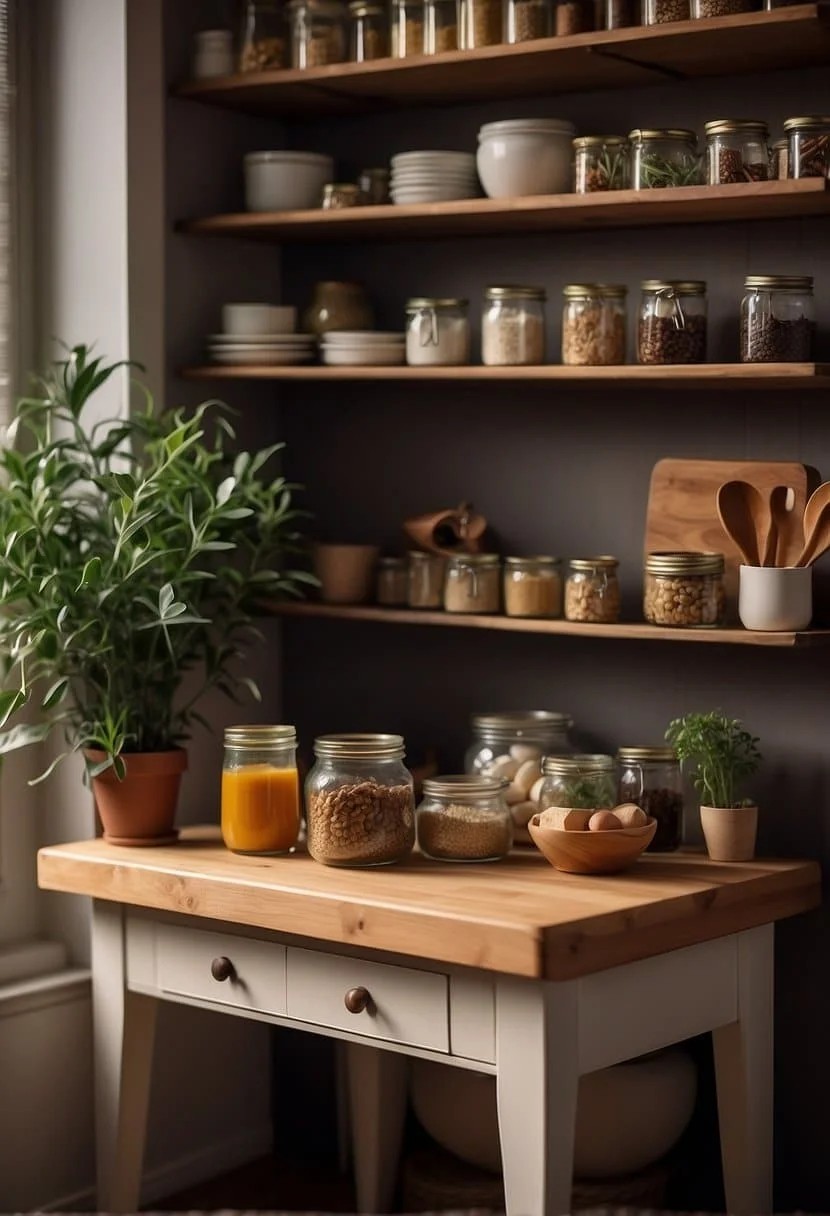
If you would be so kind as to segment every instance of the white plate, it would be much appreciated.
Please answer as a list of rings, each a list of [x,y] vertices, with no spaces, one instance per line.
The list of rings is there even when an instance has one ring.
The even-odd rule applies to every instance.
[[[380,348],[361,350],[323,349],[322,359],[325,364],[331,366],[394,366],[405,365],[405,348]]]
[[[223,345],[227,344],[266,345],[285,345],[310,343],[314,341],[314,335],[308,335],[296,333],[251,335],[225,333],[208,335],[207,341],[212,344]]]
[[[392,197],[393,203],[399,205],[411,205],[464,200],[479,197],[478,192],[466,191],[414,191],[407,191],[395,192]]]
[[[236,365],[267,366],[288,366],[309,362],[312,358],[311,352],[291,352],[283,350],[264,351],[260,348],[257,352],[217,351],[212,353],[212,360],[215,364]]]
[[[436,176],[430,177],[395,178],[390,183],[390,189],[434,187],[434,186],[460,188],[478,188],[478,178],[469,176],[461,177]]]
[[[399,344],[405,343],[405,334],[379,331],[332,331],[323,335],[321,339],[322,345],[366,345]]]
[[[391,158],[391,165],[395,167],[417,163],[429,162],[439,164],[448,164],[453,163],[461,165],[475,163],[475,154],[468,152],[424,150],[426,151],[413,151],[397,154]]]

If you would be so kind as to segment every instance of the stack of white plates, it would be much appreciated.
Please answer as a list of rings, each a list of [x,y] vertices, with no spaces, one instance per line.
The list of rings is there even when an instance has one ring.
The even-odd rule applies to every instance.
[[[475,154],[463,152],[431,151],[414,151],[397,155],[392,158],[390,193],[395,204],[414,204],[447,201],[477,197],[480,193]]]
[[[393,333],[373,331],[332,331],[322,337],[320,346],[323,363],[332,366],[393,366],[405,364],[405,335],[401,333]]]
[[[213,363],[228,365],[266,365],[283,366],[303,363],[311,360],[315,352],[315,336],[296,333],[276,333],[259,335],[223,334],[209,335],[207,347],[209,357]]]

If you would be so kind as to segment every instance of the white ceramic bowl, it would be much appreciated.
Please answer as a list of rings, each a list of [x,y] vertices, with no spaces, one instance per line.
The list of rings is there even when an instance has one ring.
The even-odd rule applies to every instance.
[[[245,201],[248,211],[261,212],[318,208],[321,203],[323,186],[335,179],[333,158],[316,153],[281,151],[265,151],[247,154],[244,159]]]
[[[562,193],[570,191],[572,140],[575,130],[571,123],[548,120],[545,126],[530,125],[523,119],[510,123],[487,124],[480,130],[477,163],[480,180],[487,195],[492,198],[503,198]]]
[[[812,567],[758,567],[741,565],[739,571],[739,598],[738,611],[741,622],[747,629],[757,631],[798,631],[808,629],[812,616]]]
[[[223,306],[221,313],[223,332],[228,335],[237,336],[244,336],[283,333],[292,333],[296,327],[297,309],[290,306],[279,306],[263,303],[231,303]]]

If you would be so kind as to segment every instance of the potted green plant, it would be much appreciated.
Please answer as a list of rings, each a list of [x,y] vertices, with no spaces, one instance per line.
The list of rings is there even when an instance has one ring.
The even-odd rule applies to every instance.
[[[286,567],[289,554],[301,548],[289,483],[265,471],[281,444],[254,452],[236,451],[227,408],[210,401],[191,411],[155,408],[148,393],[141,408],[125,417],[100,420],[89,404],[122,363],[106,363],[79,345],[39,382],[40,394],[21,400],[0,453],[0,646],[6,676],[0,698],[0,754],[43,741],[55,730],[62,734],[62,747],[38,780],[44,779],[67,754],[83,751],[106,837],[127,843],[155,843],[172,835],[178,788],[187,760],[183,746],[195,721],[204,723],[196,705],[213,688],[235,699],[244,687],[258,699],[256,683],[238,670],[246,644],[255,634],[253,615],[258,600],[297,594],[313,576]],[[167,793],[149,785],[159,770]]]
[[[761,759],[757,739],[745,730],[740,720],[729,718],[719,711],[691,713],[672,721],[666,731],[666,739],[675,749],[681,762],[692,766],[691,776],[701,799],[700,809],[702,826],[709,856],[716,861],[750,861],[754,855],[758,813],[757,803],[739,797],[743,784],[757,769]]]

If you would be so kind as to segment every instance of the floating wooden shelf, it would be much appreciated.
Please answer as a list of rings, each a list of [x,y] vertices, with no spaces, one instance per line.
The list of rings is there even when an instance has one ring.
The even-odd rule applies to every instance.
[[[753,73],[830,63],[830,24],[825,3],[813,3],[763,12],[567,36],[396,61],[389,59],[362,64],[341,64],[306,70],[280,70],[187,82],[176,91],[182,97],[260,115],[290,115],[292,119],[320,114],[352,113],[392,106],[433,105],[503,98],[635,87],[677,79]]]

